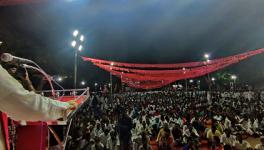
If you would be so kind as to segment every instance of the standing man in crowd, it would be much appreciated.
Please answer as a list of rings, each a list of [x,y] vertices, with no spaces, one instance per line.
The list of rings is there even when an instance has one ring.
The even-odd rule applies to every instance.
[[[131,135],[132,137],[131,133],[132,127],[133,126],[132,119],[127,115],[125,110],[123,109],[121,109],[121,114],[119,115],[118,122],[118,128],[120,144],[120,149],[123,150],[127,150],[131,149]]]

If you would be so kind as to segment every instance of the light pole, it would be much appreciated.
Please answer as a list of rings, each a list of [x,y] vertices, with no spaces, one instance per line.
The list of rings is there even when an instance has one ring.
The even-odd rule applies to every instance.
[[[95,91],[97,91],[97,89],[98,83],[96,83],[94,84],[95,88]]]
[[[207,71],[208,65],[209,61],[210,62],[209,58],[210,58],[209,54],[205,53],[207,54],[204,54],[204,57],[206,61],[206,67],[207,65],[206,69]],[[211,82],[209,73],[207,73],[207,79],[208,77],[207,81],[208,79],[208,86],[210,92],[211,90]]]
[[[187,84],[187,79],[185,77],[185,91],[187,92],[188,85]],[[186,72],[186,68],[184,67],[182,68],[184,75]]]
[[[110,72],[110,88],[111,100],[113,100],[113,89],[112,86],[113,88],[112,77],[112,72]],[[111,64],[109,65],[111,65],[110,69],[112,70],[112,68],[114,65],[114,63],[112,61]]]
[[[57,80],[58,82],[62,82],[63,78],[62,77],[58,77]]]
[[[75,52],[74,69],[74,87],[76,90],[77,80],[77,70],[78,64],[77,66],[78,62],[77,58],[78,56],[78,51],[82,51],[83,49],[82,43],[84,40],[84,36],[80,34],[78,30],[75,30],[72,35],[73,35],[73,41],[71,42],[71,46],[74,48]]]
[[[235,75],[231,75],[231,79],[233,80],[233,84],[232,85],[233,91],[235,91],[235,87],[237,76]]]
[[[200,91],[200,80],[197,81],[197,86]]]
[[[193,79],[190,79],[189,82],[190,83],[189,86],[191,88],[188,88],[192,90],[192,83],[194,82]]]
[[[214,90],[216,86],[215,82],[217,80],[213,77],[212,76],[211,80],[213,84],[212,90],[213,88]]]
[[[86,85],[86,82],[85,81],[81,81],[81,85],[84,86]]]

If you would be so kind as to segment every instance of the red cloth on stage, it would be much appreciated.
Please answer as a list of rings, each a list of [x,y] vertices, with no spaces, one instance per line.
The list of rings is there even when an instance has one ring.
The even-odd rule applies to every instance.
[[[10,150],[9,139],[8,124],[8,119],[6,114],[1,112],[0,111],[0,116],[2,124],[3,131],[2,129],[5,138],[6,148],[8,150]]]

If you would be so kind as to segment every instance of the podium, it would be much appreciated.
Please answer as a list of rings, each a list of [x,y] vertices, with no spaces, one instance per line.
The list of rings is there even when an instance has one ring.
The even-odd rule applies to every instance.
[[[43,121],[41,125],[33,125],[21,126],[17,127],[17,132],[16,149],[19,150],[46,150],[46,147],[48,147],[48,138],[47,140],[48,134],[48,125],[44,122]]]
[[[66,121],[58,121],[44,122],[38,121],[40,122],[33,122],[19,121],[15,123],[18,125],[16,135],[15,149],[18,150],[47,150],[49,146],[48,142],[49,132],[48,126],[51,125],[67,125]],[[75,99],[78,97],[76,96],[61,96],[63,97],[59,97],[59,100],[64,102]],[[81,96],[79,97],[78,98],[77,103],[81,103],[84,99],[85,101],[85,96]]]

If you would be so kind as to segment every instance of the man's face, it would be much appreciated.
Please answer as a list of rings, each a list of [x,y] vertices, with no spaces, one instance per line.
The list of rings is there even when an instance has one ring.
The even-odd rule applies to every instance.
[[[10,68],[9,71],[11,74],[15,74],[17,70],[17,68],[13,67],[14,68]]]
[[[14,75],[16,74],[18,67],[16,65],[10,64],[12,65],[9,65],[7,70],[9,74]]]

